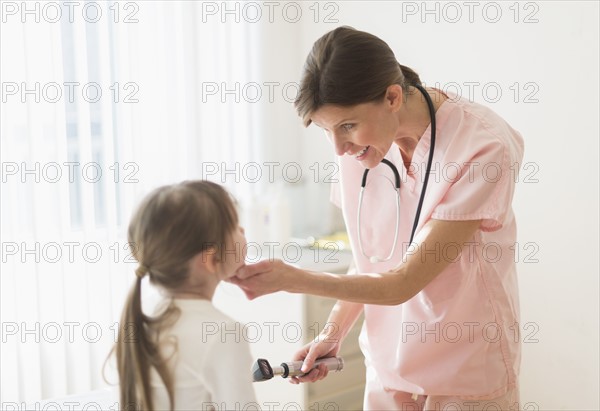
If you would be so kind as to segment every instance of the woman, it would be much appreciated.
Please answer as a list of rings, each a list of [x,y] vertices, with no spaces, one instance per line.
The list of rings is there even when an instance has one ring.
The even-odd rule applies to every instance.
[[[492,110],[433,88],[423,88],[416,72],[399,64],[387,44],[375,36],[343,26],[328,33],[316,41],[305,63],[296,109],[307,127],[311,122],[322,128],[334,145],[340,166],[339,186],[332,191],[332,200],[342,208],[354,255],[357,275],[343,275],[309,272],[272,260],[240,268],[234,281],[243,288],[249,298],[277,291],[315,294],[339,299],[327,322],[335,324],[325,328],[317,339],[295,355],[304,361],[304,371],[309,370],[316,358],[336,355],[347,333],[363,310],[365,318],[360,343],[368,366],[364,409],[441,409],[453,403],[465,409],[519,408],[518,378],[520,361],[518,290],[513,250],[516,238],[516,227],[511,205],[514,188],[514,171],[523,158],[523,138]],[[395,179],[389,167],[379,164],[385,158],[398,168],[401,182],[399,219],[397,223],[396,193],[389,183]],[[371,168],[361,208],[360,234],[358,228],[358,198],[364,170]],[[313,382],[327,376],[327,369],[317,368],[293,382]],[[398,247],[393,248],[396,226],[398,230]],[[435,148],[432,137],[432,118],[435,122]]]

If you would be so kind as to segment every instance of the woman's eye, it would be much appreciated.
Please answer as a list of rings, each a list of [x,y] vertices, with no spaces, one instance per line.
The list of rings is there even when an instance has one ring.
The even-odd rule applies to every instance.
[[[353,124],[345,124],[341,126],[343,127],[342,128],[346,131],[350,131],[354,126]]]

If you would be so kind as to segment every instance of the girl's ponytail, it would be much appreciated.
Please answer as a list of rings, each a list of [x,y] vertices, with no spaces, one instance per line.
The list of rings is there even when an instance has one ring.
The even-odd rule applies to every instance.
[[[162,322],[173,313],[173,307],[168,309],[158,317],[148,317],[142,312],[141,297],[142,280],[146,271],[142,264],[136,271],[136,280],[126,300],[122,315],[116,349],[120,387],[120,402],[124,410],[149,410],[154,409],[150,381],[150,368],[154,367],[160,376],[167,390],[170,404],[170,409],[174,409],[174,399],[172,378],[163,360],[160,355],[158,346],[149,334],[148,325]]]

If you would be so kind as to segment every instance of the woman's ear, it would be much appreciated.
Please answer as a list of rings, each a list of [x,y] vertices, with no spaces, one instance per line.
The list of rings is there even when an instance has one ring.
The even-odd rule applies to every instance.
[[[387,87],[385,98],[386,103],[393,111],[397,111],[401,107],[403,103],[403,90],[401,86],[397,84],[393,84]]]

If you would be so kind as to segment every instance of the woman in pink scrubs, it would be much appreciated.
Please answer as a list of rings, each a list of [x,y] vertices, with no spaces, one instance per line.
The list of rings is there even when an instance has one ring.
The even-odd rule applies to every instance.
[[[339,184],[332,188],[332,201],[342,208],[353,251],[357,274],[348,275],[308,272],[277,261],[265,261],[241,268],[235,281],[252,298],[279,290],[339,298],[327,321],[336,325],[325,327],[318,338],[295,355],[304,360],[304,370],[309,371],[317,358],[337,355],[346,334],[363,311],[366,316],[359,342],[368,366],[364,408],[368,410],[519,409],[518,377],[520,361],[519,304],[514,249],[517,229],[511,205],[516,174],[523,156],[523,141],[518,132],[488,108],[433,88],[425,88],[434,105],[437,134],[427,189],[412,245],[408,244],[424,180],[431,140],[431,115],[424,95],[414,86],[422,84],[415,71],[399,64],[387,44],[373,35],[342,26],[317,39],[305,63],[300,89],[295,105],[306,126],[313,123],[322,128],[335,147],[340,167]],[[397,210],[391,168],[379,163],[385,158],[398,168],[401,180],[398,244],[389,261],[375,262],[367,256],[387,256],[393,247]],[[364,254],[360,252],[357,229],[358,197],[364,168],[370,169],[361,212],[361,238]],[[325,368],[316,368],[292,382],[314,382],[328,375]]]

